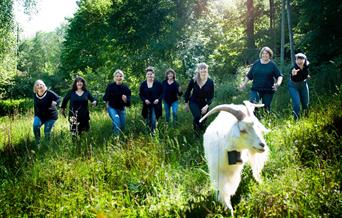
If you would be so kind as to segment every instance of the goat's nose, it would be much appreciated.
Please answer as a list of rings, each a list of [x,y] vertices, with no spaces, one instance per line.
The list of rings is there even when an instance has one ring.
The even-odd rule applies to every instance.
[[[265,144],[261,142],[261,143],[258,144],[262,147],[265,147]]]

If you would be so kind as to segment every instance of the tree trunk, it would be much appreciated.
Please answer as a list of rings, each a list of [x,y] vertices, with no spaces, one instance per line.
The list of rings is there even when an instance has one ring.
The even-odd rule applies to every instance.
[[[271,48],[274,52],[274,56],[276,56],[276,50],[277,52],[276,45],[276,40],[275,17],[275,7],[274,0],[269,0],[270,10],[270,29],[271,43]]]
[[[290,45],[291,59],[291,64],[294,65],[294,59],[295,61],[294,52],[295,47],[294,49],[293,35],[291,19],[291,9],[290,0],[286,0],[287,2],[287,12],[288,24],[289,40]]]
[[[247,50],[248,50],[247,54],[248,58],[248,62],[251,62],[252,54],[254,53],[256,46],[255,46],[254,27],[254,7],[253,0],[247,0],[247,31],[246,29],[247,35]]]
[[[284,52],[285,36],[285,0],[282,0],[282,10],[281,27],[281,43],[280,60],[280,64],[281,70],[283,73],[284,67]]]

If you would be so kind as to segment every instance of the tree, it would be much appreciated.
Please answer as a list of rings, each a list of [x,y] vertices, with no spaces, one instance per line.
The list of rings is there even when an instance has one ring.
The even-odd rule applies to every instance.
[[[13,85],[13,79],[16,74],[16,57],[17,29],[14,24],[13,8],[14,0],[0,0],[0,24],[1,22],[0,29],[0,99],[9,97],[8,94],[8,90],[11,85]],[[33,8],[35,4],[35,0],[22,0],[22,2],[26,12],[29,13],[31,8]]]
[[[254,28],[254,7],[253,0],[247,0],[246,4],[247,6],[247,26],[246,30],[247,36],[247,49],[252,52],[254,52],[256,47],[255,45]],[[250,64],[252,60],[249,60],[249,62]]]

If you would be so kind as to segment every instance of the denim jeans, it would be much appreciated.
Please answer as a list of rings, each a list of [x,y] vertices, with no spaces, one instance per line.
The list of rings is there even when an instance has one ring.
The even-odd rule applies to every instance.
[[[126,119],[126,114],[125,109],[121,110],[117,109],[115,109],[109,106],[107,110],[108,113],[112,121],[113,128],[113,132],[117,134],[121,132],[125,127]]]
[[[308,85],[306,81],[300,82],[294,82],[291,80],[289,80],[288,85],[289,93],[291,97],[292,101],[292,107],[295,121],[296,120],[300,117],[300,104],[302,105],[302,109],[305,110],[308,108],[309,102],[309,90]]]
[[[148,115],[146,119],[147,124],[149,127],[152,133],[154,133],[154,131],[156,128],[156,120],[157,122],[155,110],[153,106],[150,106],[148,109]]]
[[[38,144],[40,141],[41,136],[40,131],[40,129],[43,124],[41,120],[40,120],[38,116],[34,116],[33,125],[33,130],[35,138],[36,143]],[[52,120],[47,120],[44,124],[44,134],[46,139],[49,139],[51,134],[52,129],[56,120],[54,120],[50,119]]]
[[[274,94],[272,93],[267,93],[263,91],[257,91],[251,90],[250,95],[250,102],[255,103],[259,103],[260,99],[262,100],[262,104],[264,104],[264,106],[265,110],[270,111],[270,108],[272,100]]]
[[[167,102],[164,101],[164,107],[166,119],[167,122],[171,121],[170,120],[171,115],[170,113],[171,108],[172,110],[173,121],[174,123],[177,119],[178,103],[178,101],[173,102],[170,106]]]

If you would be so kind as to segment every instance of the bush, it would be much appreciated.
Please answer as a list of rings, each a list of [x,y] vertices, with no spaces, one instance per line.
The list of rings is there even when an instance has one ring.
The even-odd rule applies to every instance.
[[[1,100],[0,103],[0,116],[13,115],[26,112],[33,108],[33,101],[30,99],[20,99],[18,100]]]

